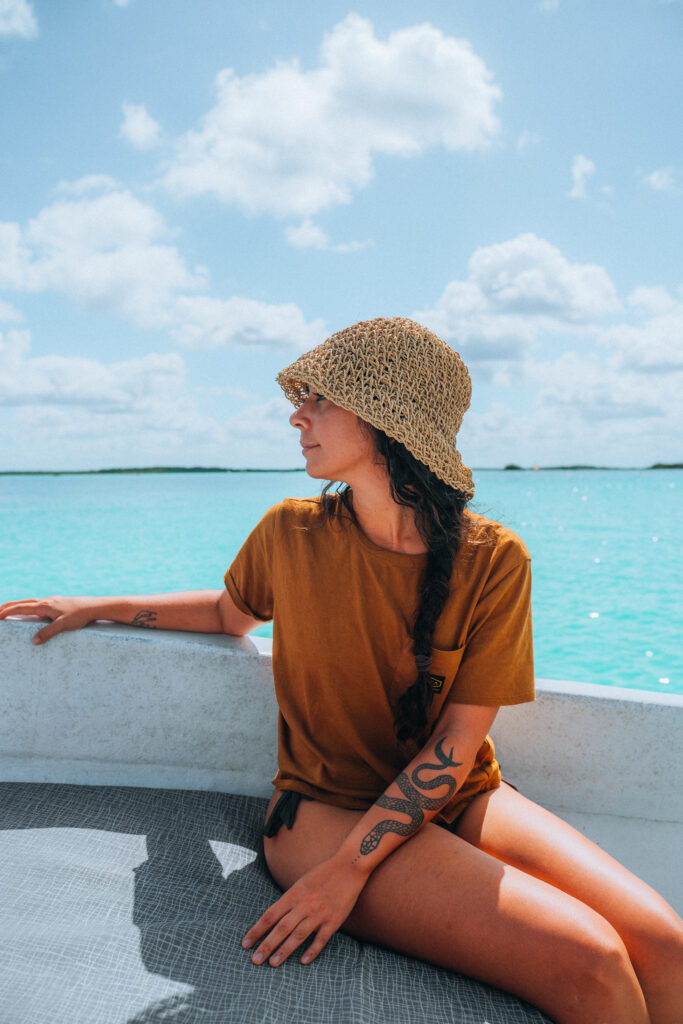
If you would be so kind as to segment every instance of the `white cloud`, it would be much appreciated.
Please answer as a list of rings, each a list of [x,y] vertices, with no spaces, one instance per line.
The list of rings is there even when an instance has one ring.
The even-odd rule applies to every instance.
[[[0,224],[0,285],[32,292],[55,290],[66,294],[88,308],[123,315],[142,327],[162,326],[169,323],[172,303],[178,290],[194,289],[204,284],[202,272],[188,270],[175,247],[164,243],[169,233],[160,214],[123,190],[71,200],[59,200],[44,208],[25,228],[13,223]]]
[[[124,113],[124,120],[120,129],[120,135],[138,149],[151,149],[159,144],[161,137],[161,127],[149,114],[144,106],[131,104],[125,102],[121,105]]]
[[[108,411],[92,406],[47,404],[22,406],[13,410],[10,429],[0,426],[0,445],[7,447],[18,434],[32,442],[16,468],[61,469],[101,468],[114,466],[191,465],[246,467],[294,467],[301,464],[300,452],[294,433],[286,422],[292,405],[276,409],[273,402],[262,401],[227,419],[206,415],[190,393],[169,400],[163,396],[150,396],[147,401],[127,410]]]
[[[493,305],[503,310],[553,315],[570,321],[583,320],[615,311],[619,306],[614,286],[603,268],[590,264],[570,263],[556,246],[528,232],[508,242],[477,249],[469,262],[471,277]]]
[[[297,248],[312,248],[320,250],[328,249],[330,245],[330,240],[326,233],[317,225],[313,223],[310,219],[306,219],[300,225],[286,227],[285,234],[288,243]]]
[[[450,282],[433,308],[412,314],[429,325],[463,354],[473,378],[473,407],[464,419],[460,446],[466,461],[475,466],[494,466],[512,460],[524,465],[594,463],[635,466],[678,459],[683,426],[683,286],[678,299],[661,285],[635,287],[623,306],[604,267],[570,262],[555,246],[532,235],[523,235],[508,242],[480,248],[471,256],[468,279]],[[490,404],[480,405],[483,385]]]
[[[23,438],[26,447],[18,456],[17,468],[79,468],[136,465],[194,464],[240,466],[294,466],[300,461],[295,435],[286,425],[291,406],[282,395],[264,398],[229,387],[213,389],[231,395],[230,408],[247,400],[250,404],[222,420],[204,412],[207,388],[189,389],[184,361],[179,354],[151,354],[142,358],[110,363],[76,357],[30,356],[30,332],[13,330],[0,335],[0,409],[4,406],[4,419],[0,419],[0,444],[5,452],[5,467],[12,468],[7,458],[17,452],[17,438]]]
[[[30,258],[30,254],[24,243],[20,226],[12,222],[0,222],[0,288],[20,289],[25,287],[26,268]]]
[[[320,319],[309,324],[295,303],[269,304],[237,296],[225,300],[197,293],[206,287],[206,273],[202,268],[188,269],[176,247],[167,243],[170,232],[159,212],[134,197],[129,191],[121,189],[72,199],[60,199],[46,207],[24,227],[15,223],[0,223],[0,286],[33,293],[52,290],[65,294],[90,310],[121,315],[142,328],[164,327],[170,329],[178,342],[186,348],[213,348],[231,345],[252,346],[311,346],[322,339],[325,327]],[[62,192],[88,193],[100,182],[100,175],[61,187]],[[6,303],[0,306],[0,315],[12,309]],[[104,185],[109,189],[113,182],[105,178]]]
[[[280,62],[264,73],[238,77],[232,69],[223,70],[216,79],[217,103],[204,117],[198,129],[181,137],[162,181],[177,196],[211,194],[223,202],[236,204],[249,211],[305,218],[329,206],[350,201],[354,192],[368,184],[374,174],[374,156],[381,154],[409,158],[436,146],[451,151],[481,149],[500,132],[495,108],[501,94],[486,66],[467,41],[449,37],[427,23],[394,32],[384,42],[375,37],[371,21],[351,13],[324,38],[318,68],[304,72],[297,61]]]
[[[55,191],[60,194],[76,196],[81,196],[91,192],[97,192],[112,191],[120,188],[119,183],[112,176],[101,174],[90,174],[74,181],[62,180],[57,185]]]
[[[113,0],[114,3],[116,7],[122,8],[128,6],[131,2],[131,0]]]
[[[538,0],[537,7],[540,10],[548,12],[556,12],[559,8],[559,0]]]
[[[23,314],[13,306],[10,303],[0,300],[0,322],[9,323],[17,323],[23,321]]]
[[[25,39],[34,38],[38,32],[38,25],[31,4],[25,0],[0,0],[0,36],[10,36],[15,35]]]
[[[592,160],[580,154],[574,157],[572,168],[572,173],[573,185],[569,194],[571,198],[583,199],[586,198],[586,185],[587,179],[595,173],[596,169],[595,165]]]
[[[647,175],[643,175],[643,182],[652,189],[656,191],[675,192],[675,182],[672,168],[668,167],[664,167],[656,170]]]
[[[93,251],[111,252],[122,246],[144,244],[169,233],[160,214],[150,206],[137,200],[127,189],[95,197],[76,200],[59,200],[44,208],[28,225],[25,234],[27,241],[44,252],[74,248],[87,248]]]
[[[620,369],[635,369],[643,373],[653,373],[664,374],[675,371],[683,371],[683,304],[675,304],[669,311],[660,313],[640,324],[623,323],[598,331],[598,340],[614,354],[614,366]]]
[[[683,433],[683,409],[680,402],[681,374],[641,374],[634,368],[618,368],[611,359],[600,359],[600,353],[588,353],[569,350],[546,360],[533,359],[518,367],[507,384],[501,381],[500,389],[491,404],[482,406],[478,398],[480,375],[475,366],[474,373],[473,407],[466,414],[459,439],[459,447],[467,463],[476,466],[499,466],[509,461],[525,465],[588,464],[642,466],[658,461],[677,461],[680,457],[680,437]]]
[[[56,404],[60,405],[94,407],[101,412],[141,410],[151,398],[169,400],[178,394],[184,385],[185,367],[179,354],[151,354],[142,358],[109,364],[86,358],[54,356],[28,357],[30,346],[30,333],[26,330],[9,330],[5,336],[0,332],[0,405]]]
[[[9,366],[14,366],[29,351],[31,338],[29,330],[22,330],[12,329],[5,333],[0,331],[0,366],[4,371]]]
[[[416,319],[424,321],[445,338],[460,346],[471,360],[521,359],[541,334],[582,331],[597,318],[618,312],[620,305],[613,283],[603,268],[595,265],[569,262],[556,246],[529,233],[506,242],[476,249],[469,262],[468,280],[450,282],[433,308],[416,313]]]
[[[296,248],[311,248],[321,251],[328,251],[346,254],[354,252],[366,247],[370,244],[369,241],[357,241],[346,243],[332,243],[328,235],[317,225],[309,219],[305,219],[302,223],[296,226],[288,226],[285,230],[285,236],[290,245]]]
[[[49,467],[135,464],[168,463],[170,453],[186,444],[214,442],[217,437],[227,441],[221,424],[199,411],[193,394],[188,390],[185,363],[177,353],[152,354],[136,359],[109,363],[78,357],[46,356],[30,357],[30,332],[13,330],[0,335],[0,406],[13,413],[8,437],[29,439],[23,461],[39,468]]]
[[[627,298],[627,302],[630,306],[639,307],[652,314],[659,314],[669,312],[676,308],[676,302],[665,287],[659,286],[639,286],[631,292]]]
[[[240,297],[223,300],[206,296],[185,296],[178,300],[175,307],[175,315],[178,325],[174,331],[175,338],[182,347],[189,349],[209,349],[236,345],[252,347],[257,346],[296,347],[307,349],[325,339],[325,328],[323,322],[319,320],[307,324],[299,307],[293,303],[274,305]]]
[[[540,133],[528,130],[524,130],[519,136],[516,143],[517,152],[523,152],[528,149],[541,143],[541,137]]]
[[[529,368],[529,373],[539,385],[538,405],[567,410],[580,419],[589,421],[661,418],[663,414],[661,382],[644,379],[640,374],[600,361],[595,354],[587,355],[570,351],[562,353],[555,361],[538,363]]]
[[[287,432],[291,429],[287,421],[292,412],[292,404],[282,395],[277,395],[271,399],[259,401],[240,410],[239,414],[230,418],[225,425],[226,431],[230,437],[239,439],[240,442],[250,439],[281,446],[284,438],[291,440]]]

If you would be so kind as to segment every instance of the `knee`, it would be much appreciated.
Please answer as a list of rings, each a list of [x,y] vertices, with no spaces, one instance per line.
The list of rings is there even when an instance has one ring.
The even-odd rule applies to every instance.
[[[679,985],[679,991],[683,993],[683,921],[667,904],[649,916],[644,923],[642,928],[629,943],[632,953],[632,959],[637,973],[645,982],[660,979],[668,985]]]
[[[647,1017],[643,995],[627,949],[617,932],[606,922],[601,919],[591,922],[591,927],[583,932],[578,942],[566,976],[566,989],[568,1000],[568,1021],[587,1022],[640,1021],[646,1022]]]

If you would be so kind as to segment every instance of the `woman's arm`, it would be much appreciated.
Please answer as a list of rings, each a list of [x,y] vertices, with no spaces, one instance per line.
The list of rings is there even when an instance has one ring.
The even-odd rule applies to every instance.
[[[0,620],[13,616],[32,616],[51,619],[51,623],[37,632],[32,641],[37,644],[43,643],[60,632],[78,629],[98,619],[112,621],[149,628],[242,635],[262,624],[259,620],[246,615],[236,607],[226,590],[215,590],[149,595],[110,597],[69,597],[55,596],[37,600],[33,599],[9,602],[0,606]]]
[[[476,755],[496,716],[497,708],[469,705],[447,704],[437,722],[428,742],[360,821],[341,846],[338,855],[350,860],[367,877],[376,866],[438,813],[462,786],[473,767]]]
[[[393,851],[418,831],[440,811],[463,784],[474,763],[476,754],[495,718],[498,708],[470,705],[446,704],[427,743],[368,811],[364,814],[333,856],[302,876],[259,920],[245,935],[243,944],[247,949],[263,938],[252,958],[257,964],[269,959],[274,966],[282,962],[315,931],[316,937],[302,959],[305,964],[315,958],[349,914],[372,871]]]

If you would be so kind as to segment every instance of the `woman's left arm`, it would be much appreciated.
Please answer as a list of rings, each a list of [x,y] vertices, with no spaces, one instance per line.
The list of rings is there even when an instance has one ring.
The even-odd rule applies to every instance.
[[[464,783],[474,763],[476,754],[492,724],[498,708],[450,703],[444,707],[426,744],[358,822],[333,856],[307,872],[270,907],[246,934],[243,944],[246,949],[263,939],[253,955],[254,963],[268,961],[275,967],[282,962],[315,932],[315,939],[301,959],[302,964],[312,961],[347,918],[372,871],[391,853],[416,833],[440,811]]]

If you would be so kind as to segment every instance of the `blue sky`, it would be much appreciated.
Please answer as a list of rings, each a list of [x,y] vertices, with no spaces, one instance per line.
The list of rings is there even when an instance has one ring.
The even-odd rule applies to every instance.
[[[222,0],[0,0],[0,469],[83,469],[135,465],[301,466],[297,435],[286,422],[291,408],[273,380],[279,369],[336,330],[365,317],[401,315],[421,319],[461,352],[472,374],[473,398],[458,441],[466,463],[475,467],[571,463],[640,466],[683,459],[683,262],[681,258],[683,183],[682,83],[683,3],[673,0],[508,0],[321,2],[227,4]]]

